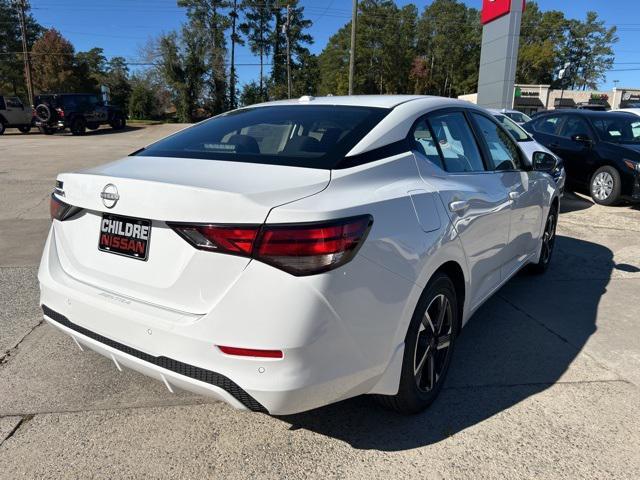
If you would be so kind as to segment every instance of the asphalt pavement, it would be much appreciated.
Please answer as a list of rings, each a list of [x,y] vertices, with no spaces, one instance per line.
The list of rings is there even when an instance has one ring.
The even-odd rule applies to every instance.
[[[178,129],[180,125],[134,126],[121,133],[103,129],[85,136],[22,134],[10,129],[0,139],[0,479],[31,478],[402,478],[548,478],[639,479],[640,468],[640,207],[599,207],[582,195],[568,194],[563,204],[552,268],[542,277],[519,274],[476,313],[459,338],[449,378],[439,398],[429,410],[417,416],[402,416],[383,410],[366,395],[299,415],[280,417],[237,411],[224,404],[185,392],[170,394],[162,384],[131,371],[118,372],[111,361],[91,352],[80,352],[72,340],[43,322],[38,304],[37,265],[48,227],[48,200],[57,172],[78,170],[116,159]]]

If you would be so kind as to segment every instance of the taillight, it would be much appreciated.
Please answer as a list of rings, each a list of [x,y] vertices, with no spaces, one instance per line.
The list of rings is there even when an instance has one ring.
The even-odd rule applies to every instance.
[[[50,198],[50,215],[52,220],[58,220],[62,221],[67,219],[79,212],[81,208],[70,205],[62,201],[52,194]]]
[[[65,114],[64,110],[61,108],[57,108],[55,109],[60,118],[64,118]]]
[[[342,266],[352,259],[363,242],[373,222],[371,215],[354,217],[318,223],[251,226],[232,226],[169,224],[176,232],[195,247],[199,249],[249,257],[271,265],[297,276],[309,275],[324,272]]]
[[[364,240],[372,222],[372,217],[367,215],[319,224],[313,224],[265,226],[261,233],[259,244],[256,249],[255,258],[259,260],[277,267],[294,275],[308,275],[327,271],[343,265],[351,260]]]
[[[199,249],[243,256],[250,256],[252,252],[255,240],[259,230],[259,226],[241,226],[192,225],[169,224],[177,233],[194,246]]]

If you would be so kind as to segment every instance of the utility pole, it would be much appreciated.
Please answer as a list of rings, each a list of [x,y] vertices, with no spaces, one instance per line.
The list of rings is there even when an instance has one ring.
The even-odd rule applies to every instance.
[[[290,43],[290,5],[291,4],[287,3],[287,14],[285,27],[286,37],[286,44],[287,66],[287,78],[288,98],[290,99],[292,95],[291,74],[291,66]]]
[[[353,87],[355,68],[355,53],[356,31],[358,0],[352,0],[352,17],[351,40],[350,52],[349,73],[349,81],[348,94],[353,96]]]
[[[16,0],[16,2],[18,9],[20,21],[22,37],[22,42],[24,62],[25,76],[27,85],[29,105],[33,107],[33,87],[31,71],[31,64],[28,49],[25,16],[25,8],[26,10],[25,0]]]
[[[231,109],[236,109],[236,83],[235,60],[235,45],[238,38],[236,32],[236,22],[238,17],[237,8],[237,0],[233,0],[233,9],[230,15],[232,19],[231,49],[230,83],[230,90],[229,94],[230,104]]]

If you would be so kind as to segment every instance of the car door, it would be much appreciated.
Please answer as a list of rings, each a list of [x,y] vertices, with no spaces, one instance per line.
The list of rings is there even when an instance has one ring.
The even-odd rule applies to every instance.
[[[530,256],[534,254],[538,246],[542,223],[543,191],[544,187],[541,176],[526,165],[524,155],[508,132],[492,117],[476,111],[470,113],[474,126],[478,131],[485,154],[489,160],[489,166],[507,191],[510,202],[511,213],[508,245],[506,249],[506,260],[503,266],[502,277],[507,278],[524,265]]]
[[[487,170],[476,138],[463,109],[447,109],[431,113],[419,120],[413,130],[415,155],[425,181],[438,191],[453,225],[461,241],[468,263],[470,275],[470,300],[473,308],[485,299],[501,283],[501,270],[505,260],[504,249],[507,244],[510,221],[510,200],[499,176]]]
[[[567,116],[560,129],[558,137],[554,141],[552,150],[560,156],[563,160],[568,177],[573,181],[585,184],[589,182],[591,174],[594,169],[596,152],[592,148],[592,142],[596,137],[587,119],[580,115],[571,114]],[[575,138],[582,138],[580,141]]]
[[[25,109],[20,99],[16,97],[5,97],[6,110],[3,114],[10,125],[22,125],[28,123],[26,119]]]
[[[528,129],[536,141],[553,151],[555,151],[549,146],[552,144],[557,143],[559,131],[564,121],[564,115],[556,114],[545,114],[540,117],[535,119],[528,125]]]
[[[89,98],[90,107],[92,122],[97,123],[103,123],[107,122],[108,116],[107,107],[103,103],[98,96],[92,94]]]

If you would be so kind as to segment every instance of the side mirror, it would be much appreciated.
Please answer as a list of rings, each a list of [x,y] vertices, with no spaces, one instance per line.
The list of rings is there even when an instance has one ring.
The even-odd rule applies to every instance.
[[[539,151],[533,153],[533,169],[537,171],[550,172],[554,170],[557,166],[558,162],[556,157],[546,152]]]
[[[572,136],[571,139],[573,141],[585,144],[591,146],[592,142],[591,138],[586,134],[582,133],[579,133]]]

